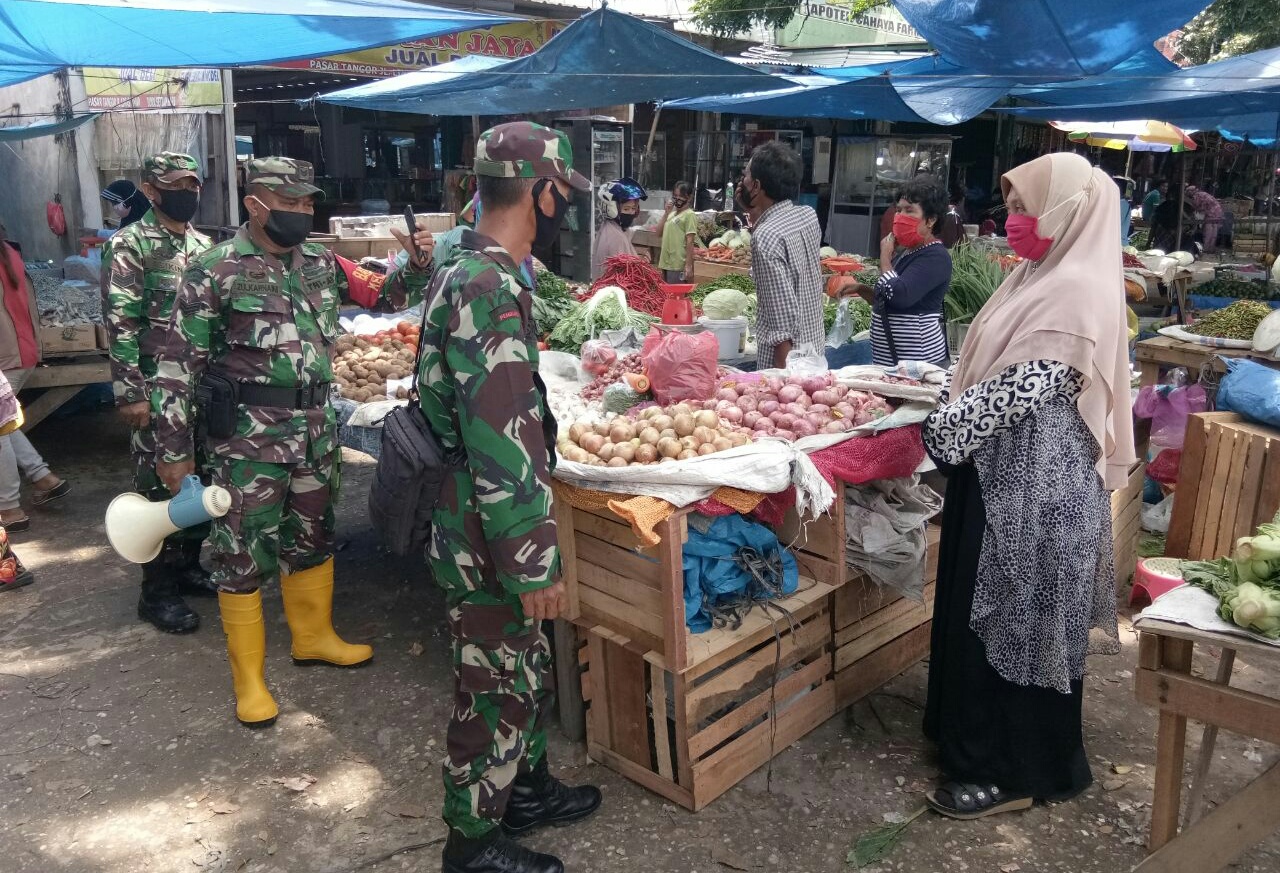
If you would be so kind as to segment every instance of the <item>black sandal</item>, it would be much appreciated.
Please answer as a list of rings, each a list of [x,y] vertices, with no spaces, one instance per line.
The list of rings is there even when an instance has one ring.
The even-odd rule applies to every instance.
[[[1009,797],[995,785],[982,785],[952,781],[929,793],[926,799],[931,808],[942,815],[959,820],[973,820],[1001,813],[1025,810],[1033,806],[1034,798],[1027,796]]]

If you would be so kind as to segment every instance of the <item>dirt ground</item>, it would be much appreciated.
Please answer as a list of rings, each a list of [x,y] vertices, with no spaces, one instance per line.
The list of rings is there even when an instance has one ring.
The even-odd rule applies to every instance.
[[[348,671],[292,666],[287,634],[276,593],[268,592],[268,678],[282,710],[275,728],[251,733],[235,723],[222,635],[213,601],[196,601],[204,626],[187,637],[162,635],[136,619],[137,570],[113,555],[101,523],[108,499],[127,488],[124,433],[105,410],[52,419],[35,430],[35,442],[58,473],[74,482],[74,496],[34,516],[31,532],[13,537],[21,558],[37,572],[36,585],[0,596],[0,865],[6,872],[271,871],[439,870],[441,747],[451,701],[442,602],[419,563],[381,554],[364,512],[371,461],[348,452],[339,522],[337,626],[352,640],[371,642],[378,654],[369,669]],[[769,792],[762,769],[696,815],[683,811],[586,759],[585,749],[552,730],[553,767],[570,780],[601,784],[606,803],[597,817],[575,827],[532,835],[530,845],[560,855],[569,871],[687,873],[733,870],[840,871],[857,835],[915,810],[937,775],[919,725],[926,676],[921,664],[778,756]],[[1073,802],[963,825],[926,814],[913,823],[890,858],[866,869],[884,871],[1125,871],[1141,860],[1152,791],[1155,717],[1132,698],[1137,638],[1125,627],[1123,655],[1093,660],[1087,682],[1086,735],[1097,784]],[[1210,802],[1223,800],[1275,759],[1275,749],[1223,735],[1209,788]],[[1280,836],[1240,858],[1232,870],[1280,871]],[[1245,687],[1275,687],[1263,668],[1244,663],[1235,681]]]

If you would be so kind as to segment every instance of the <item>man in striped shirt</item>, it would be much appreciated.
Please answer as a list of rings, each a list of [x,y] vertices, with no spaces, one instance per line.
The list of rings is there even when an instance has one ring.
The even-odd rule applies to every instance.
[[[819,259],[822,233],[814,210],[791,202],[799,192],[803,167],[801,158],[792,148],[773,140],[754,150],[735,193],[736,204],[747,212],[752,226],[752,277],[756,286],[758,311],[756,331],[758,369],[785,368],[788,354],[794,350],[822,358],[825,344],[822,315],[823,297]]]

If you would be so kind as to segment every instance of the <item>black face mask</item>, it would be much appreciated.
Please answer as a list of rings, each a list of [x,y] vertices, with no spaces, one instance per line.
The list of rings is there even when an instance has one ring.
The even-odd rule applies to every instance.
[[[177,222],[186,223],[192,219],[198,209],[200,194],[199,190],[178,189],[180,190],[162,190],[160,202],[154,204],[155,208],[169,218]]]
[[[313,216],[308,213],[269,209],[268,219],[263,228],[268,238],[277,245],[283,248],[293,248],[305,241],[313,226]],[[259,205],[267,206],[255,197]]]
[[[634,222],[638,218],[638,214],[634,213],[620,213],[617,220],[619,225],[624,229],[629,228]]]
[[[745,179],[739,181],[738,185],[735,189],[735,199],[743,209],[750,209],[755,195],[746,188]]]
[[[557,239],[562,222],[569,206],[569,202],[559,191],[552,180],[543,178],[534,186],[533,193],[536,228],[535,238],[533,244],[534,249],[547,250],[554,244]],[[550,184],[554,203],[553,215],[544,214],[539,205],[541,193]]]

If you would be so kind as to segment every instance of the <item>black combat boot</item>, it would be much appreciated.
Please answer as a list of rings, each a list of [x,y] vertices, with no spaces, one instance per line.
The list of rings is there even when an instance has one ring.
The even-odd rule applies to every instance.
[[[563,825],[582,820],[596,811],[601,806],[602,798],[600,790],[593,786],[569,787],[550,775],[545,753],[542,760],[529,772],[516,777],[502,822],[503,829],[509,835],[516,836],[545,824]]]
[[[182,596],[212,597],[217,595],[217,587],[212,581],[208,572],[201,566],[200,557],[203,540],[186,539],[172,545],[166,540],[165,553],[175,573],[178,594]]]
[[[163,554],[143,565],[143,582],[137,610],[140,618],[151,623],[159,630],[171,633],[187,633],[196,630],[199,624],[199,615],[190,609],[178,593],[175,573],[167,563]]]
[[[501,836],[500,829],[496,828],[482,838],[468,839],[457,831],[451,829],[443,853],[442,873],[564,873],[564,866],[556,857],[530,851]]]

